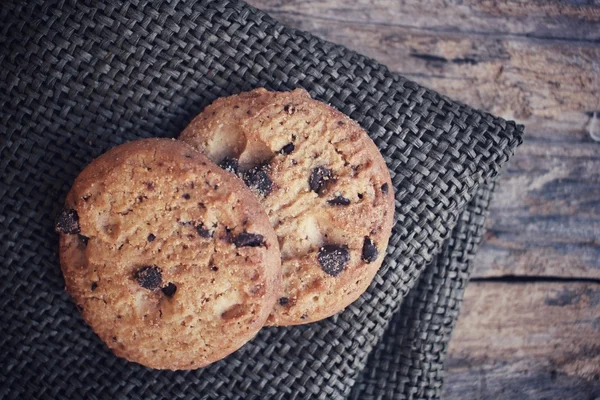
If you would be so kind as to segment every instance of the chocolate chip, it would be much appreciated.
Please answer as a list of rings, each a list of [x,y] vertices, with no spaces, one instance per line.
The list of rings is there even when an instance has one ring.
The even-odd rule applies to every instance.
[[[182,197],[186,200],[189,200],[191,197],[189,193],[184,193]]]
[[[214,272],[218,271],[219,268],[216,266],[214,265],[210,267],[210,270]]]
[[[215,233],[209,230],[209,229],[205,227],[203,223],[199,223],[196,227],[196,229],[200,237],[207,238],[212,238],[214,234]]]
[[[95,291],[97,287],[98,286],[96,282],[93,282],[91,285],[91,291]]]
[[[359,193],[357,194],[359,199],[363,199],[364,195],[361,193]]]
[[[321,267],[324,272],[332,276],[336,276],[341,273],[350,259],[348,247],[344,245],[324,245],[319,251],[318,256],[318,260]]]
[[[326,201],[331,205],[347,206],[351,203],[349,199],[342,196],[337,196],[333,199]]]
[[[281,306],[283,306],[289,303],[289,298],[287,297],[280,297],[278,301]]]
[[[146,289],[153,290],[159,288],[162,282],[162,274],[161,269],[156,266],[144,266],[139,269],[135,272],[133,276],[137,281],[140,286]]]
[[[371,240],[369,237],[365,237],[363,246],[362,251],[362,258],[365,262],[370,263],[374,262],[377,258],[378,254],[378,251],[375,245]]]
[[[308,318],[308,314],[304,313],[306,314],[302,314],[300,317],[300,319],[304,319],[303,320],[307,318]]]
[[[147,238],[147,241],[150,242],[154,241],[156,237],[154,234],[150,233]]]
[[[324,166],[320,166],[313,169],[309,178],[309,186],[311,190],[319,194],[323,194],[327,187],[330,182],[334,180],[332,171]]]
[[[219,164],[220,167],[225,170],[232,173],[237,174],[239,168],[239,164],[237,159],[229,157],[225,157]]]
[[[89,239],[89,238],[83,235],[79,234],[78,233],[78,238],[81,243],[85,246],[87,246]]]
[[[227,227],[225,227],[225,232],[221,239],[227,242],[233,242],[233,237],[231,229]]]
[[[236,247],[257,247],[265,245],[265,240],[263,235],[245,232],[243,232],[233,239],[233,243],[234,243]]]
[[[148,182],[147,181],[146,186],[148,190],[153,190],[154,188],[154,184],[150,182]]]
[[[268,174],[268,165],[262,165],[253,168],[247,171],[243,175],[243,179],[247,186],[251,187],[258,191],[261,195],[265,196],[269,194],[272,190],[272,182]]]
[[[288,104],[284,106],[284,110],[287,114],[291,115],[294,114],[295,110],[295,108],[293,104]]]
[[[60,233],[71,234],[76,234],[80,233],[79,219],[78,215],[76,211],[72,209],[64,209],[58,217],[55,226],[55,230]]]
[[[388,183],[384,183],[381,187],[381,191],[385,194],[389,193],[388,192]]]
[[[280,149],[279,153],[285,155],[292,153],[295,149],[295,145],[291,142],[287,144]]]
[[[192,156],[191,154],[184,154],[184,157],[189,159],[193,157]]]
[[[167,286],[166,286],[161,289],[164,295],[168,297],[172,297],[175,293],[177,289],[177,286],[174,284],[170,282],[169,282]]]

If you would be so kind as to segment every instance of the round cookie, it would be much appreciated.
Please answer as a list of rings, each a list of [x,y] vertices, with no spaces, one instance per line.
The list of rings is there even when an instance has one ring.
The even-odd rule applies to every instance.
[[[169,139],[146,139],[128,143],[112,149],[95,160],[81,172],[67,196],[64,209],[57,220],[56,229],[60,234],[60,258],[67,289],[78,305],[86,321],[115,354],[149,367],[161,369],[195,369],[218,360],[233,352],[254,336],[264,324],[276,301],[281,279],[279,244],[268,219],[255,197],[241,182],[183,142]]]
[[[196,117],[182,133],[180,139],[189,143],[226,169],[239,175],[260,199],[278,236],[282,258],[283,282],[278,301],[268,321],[272,325],[293,325],[316,321],[335,314],[354,301],[366,290],[383,261],[393,222],[394,196],[388,169],[376,146],[358,124],[340,112],[325,104],[311,99],[307,91],[273,92],[257,89],[251,92],[217,100]]]

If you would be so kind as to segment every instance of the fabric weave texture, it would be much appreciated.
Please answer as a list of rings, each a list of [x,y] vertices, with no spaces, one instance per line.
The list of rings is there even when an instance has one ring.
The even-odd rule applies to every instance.
[[[465,106],[389,71],[385,66],[345,48],[286,27],[240,0],[27,1],[7,0],[0,3],[0,267],[0,399],[109,399],[216,398],[330,399],[439,398],[443,381],[443,360],[483,229],[495,178],[522,140],[523,127]],[[195,115],[216,98],[263,86],[271,90],[290,90],[299,86],[358,121],[379,147],[390,169],[396,197],[395,223],[384,264],[365,295],[338,315],[311,325],[283,328],[265,328],[247,346],[221,361],[198,371],[155,371],[115,357],[83,321],[65,290],[57,255],[58,243],[52,226],[68,190],[80,170],[94,158],[113,146],[142,137],[175,137]]]

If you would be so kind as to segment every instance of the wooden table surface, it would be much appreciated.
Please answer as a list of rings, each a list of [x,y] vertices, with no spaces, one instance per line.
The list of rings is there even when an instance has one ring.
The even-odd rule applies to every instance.
[[[600,399],[600,0],[543,1],[515,0],[323,0],[249,0],[251,4],[268,12],[280,21],[371,56],[402,75],[473,106],[526,125],[526,139],[503,174],[491,210],[486,238],[476,259],[473,277],[466,291],[464,305],[454,333],[446,363],[445,399]]]

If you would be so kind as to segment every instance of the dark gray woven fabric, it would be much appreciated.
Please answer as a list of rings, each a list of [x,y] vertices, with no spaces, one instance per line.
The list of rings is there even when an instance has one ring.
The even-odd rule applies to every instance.
[[[493,179],[521,141],[522,127],[461,105],[394,74],[376,62],[338,46],[286,27],[240,1],[30,1],[6,0],[0,3],[0,224],[0,327],[0,398],[138,399],[181,398],[218,398],[333,399],[364,395],[380,398],[436,398],[439,394],[443,355],[469,272],[468,259],[479,239],[488,193],[484,183]],[[155,371],[114,357],[82,320],[66,293],[59,267],[53,221],[74,178],[87,163],[112,146],[140,137],[176,136],[195,114],[216,98],[261,86],[280,91],[304,86],[317,99],[328,102],[359,122],[375,141],[388,163],[396,192],[396,220],[386,260],[366,294],[336,317],[308,326],[264,329],[252,342],[224,360],[200,370],[183,372]],[[436,261],[420,271],[442,249]],[[393,317],[407,295],[400,313]]]
[[[440,251],[431,264],[425,267],[415,286],[403,300],[400,310],[395,313],[383,337],[371,353],[367,364],[353,388],[351,398],[355,400],[424,398],[429,399],[440,397],[443,381],[443,363],[450,337],[457,318],[464,292],[472,267],[472,260],[483,237],[485,220],[495,184],[493,182],[482,185],[460,216],[449,238],[444,242]]]

